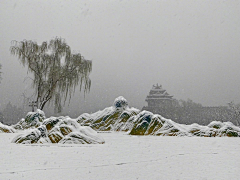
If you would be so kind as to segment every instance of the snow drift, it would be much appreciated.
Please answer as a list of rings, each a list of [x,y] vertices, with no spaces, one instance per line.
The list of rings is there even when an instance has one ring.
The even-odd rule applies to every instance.
[[[79,125],[76,121],[68,117],[50,117],[52,118],[45,119],[42,124],[42,125],[23,134],[19,135],[12,140],[13,143],[29,144],[38,143],[51,143],[72,144],[101,144],[105,143],[104,139],[98,135],[96,131],[89,127],[83,127]]]

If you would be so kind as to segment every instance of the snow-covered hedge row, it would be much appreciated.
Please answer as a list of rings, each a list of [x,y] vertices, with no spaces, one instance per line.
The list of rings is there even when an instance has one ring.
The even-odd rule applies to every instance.
[[[169,119],[166,119],[159,115],[157,115],[147,111],[143,111],[133,118],[134,125],[132,129],[129,134],[134,135],[145,135],[168,136],[191,136],[214,137],[220,137],[224,136],[233,137],[240,137],[240,128],[236,126],[230,122],[223,122],[215,121],[211,122],[208,126],[202,126],[195,123],[196,124],[189,125],[179,124]]]
[[[240,128],[234,125],[230,122],[223,122],[225,123],[215,121],[211,123],[207,126],[203,126],[196,124],[189,125],[179,124],[169,119],[167,119],[159,115],[146,111],[141,111],[137,109],[128,107],[127,100],[121,96],[116,98],[112,107],[105,108],[104,110],[91,114],[84,113],[77,118],[77,122],[83,125],[87,125],[92,127],[93,129],[101,131],[129,131],[129,135],[145,135],[168,136],[197,136],[212,137],[219,136],[240,137]]]
[[[14,142],[26,142],[28,141],[32,143],[43,142],[63,143],[68,142],[94,142],[96,141],[88,140],[81,135],[73,133],[83,131],[94,132],[92,129],[100,131],[128,131],[130,135],[145,135],[168,136],[196,136],[213,137],[217,136],[240,137],[240,128],[234,125],[230,122],[220,122],[214,121],[207,126],[203,126],[196,124],[189,125],[179,124],[169,119],[167,119],[159,115],[146,111],[141,111],[137,109],[129,107],[127,100],[121,96],[116,98],[112,106],[92,114],[85,113],[81,115],[76,119],[71,119],[68,117],[53,117],[46,119],[43,111],[37,110],[37,112],[32,113],[28,113],[25,119],[23,119],[13,127],[17,129],[21,129],[36,128],[29,134],[23,135]],[[101,140],[96,143],[102,143]]]

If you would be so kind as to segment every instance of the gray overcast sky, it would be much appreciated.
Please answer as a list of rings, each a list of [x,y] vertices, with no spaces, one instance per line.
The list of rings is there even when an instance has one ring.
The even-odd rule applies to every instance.
[[[92,1],[86,0],[67,1],[53,0],[46,1],[28,0],[22,1],[0,0],[0,62],[3,66],[3,79],[0,85],[0,109],[9,101],[16,103],[20,102],[22,92],[28,88],[28,83],[23,81],[26,76],[26,69],[22,68],[16,57],[11,56],[9,50],[11,40],[34,40],[40,43],[58,36],[66,39],[71,48],[82,54],[85,58],[93,61],[93,71],[91,75],[92,85],[91,91],[85,99],[77,93],[72,100],[70,108],[84,112],[93,112],[111,105],[116,97],[122,95],[128,100],[131,106],[142,108],[145,98],[153,84],[158,83],[177,99],[185,99],[189,98],[204,105],[223,105],[231,101],[240,102],[239,90],[240,86],[240,0],[158,0],[140,1],[114,0],[110,1],[104,0],[100,1],[96,0]]]

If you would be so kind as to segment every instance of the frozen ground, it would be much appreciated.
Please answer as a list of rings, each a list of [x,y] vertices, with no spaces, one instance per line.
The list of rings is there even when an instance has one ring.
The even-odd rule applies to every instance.
[[[116,132],[114,133],[103,133],[99,134],[105,139],[106,144],[99,144],[85,145],[87,144],[73,145],[48,144],[40,145],[27,145],[10,143],[13,138],[17,134],[0,133],[0,179],[45,179],[90,179],[94,180],[103,179],[108,179],[112,180],[119,179],[199,179],[239,179],[240,175],[240,138],[216,137],[212,138],[196,137],[166,137],[144,136],[131,136]]]

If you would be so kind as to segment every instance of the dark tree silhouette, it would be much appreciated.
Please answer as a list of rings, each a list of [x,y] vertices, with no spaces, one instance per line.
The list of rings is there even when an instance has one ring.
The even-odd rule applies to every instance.
[[[51,40],[48,42],[44,42],[40,45],[30,40],[28,41],[26,40],[18,42],[16,41],[12,41],[12,45],[10,48],[11,54],[17,56],[23,66],[27,66],[29,72],[33,74],[33,79],[32,86],[35,91],[36,100],[39,109],[43,109],[47,102],[53,103],[56,111],[61,113],[62,107],[62,102],[66,103],[65,102],[68,97],[70,102],[71,97],[75,91],[76,86],[80,86],[80,92],[83,86],[84,90],[84,94],[90,91],[91,83],[89,76],[92,69],[92,61],[83,59],[85,58],[79,53],[77,54],[72,54],[71,49],[63,38],[56,38]]]
[[[12,105],[12,104],[10,101],[5,107],[2,112],[2,115],[0,111],[0,121],[1,121],[5,124],[11,125],[17,123],[19,120],[20,122],[21,117],[24,117],[25,115],[25,114],[24,110],[20,108],[15,105]]]

